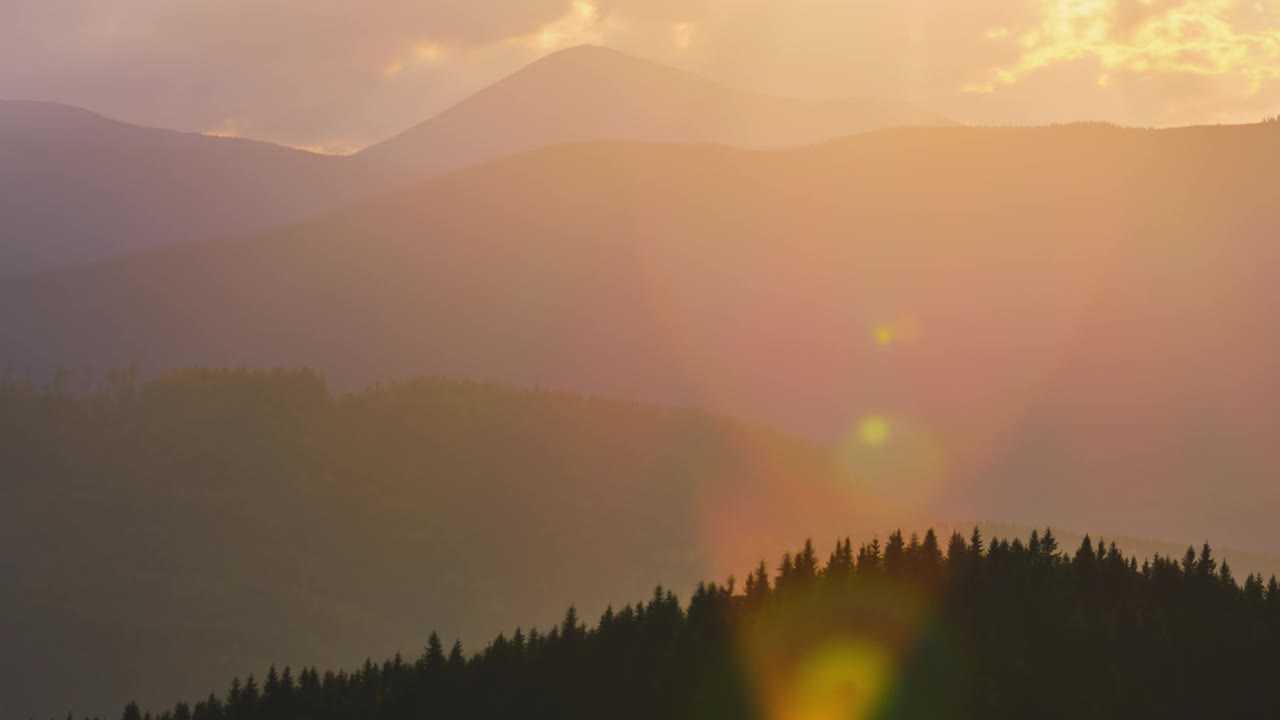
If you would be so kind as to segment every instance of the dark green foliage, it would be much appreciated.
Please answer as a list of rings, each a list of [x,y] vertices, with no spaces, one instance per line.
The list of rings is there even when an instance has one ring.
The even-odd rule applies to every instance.
[[[818,567],[812,542],[784,559],[772,580],[760,567],[748,575],[744,595],[733,592],[734,582],[700,584],[686,606],[659,586],[648,600],[605,611],[596,627],[584,627],[573,606],[549,633],[499,635],[484,651],[466,659],[458,642],[446,656],[434,632],[419,662],[368,662],[354,673],[303,670],[295,687],[290,670],[269,669],[260,694],[253,679],[233,680],[224,704],[215,697],[165,714],[175,720],[365,720],[415,718],[1003,718],[1275,717],[1272,682],[1280,671],[1280,585],[1251,574],[1241,588],[1207,545],[1181,562],[1160,555],[1139,566],[1116,546],[1086,538],[1072,556],[1059,553],[1051,530],[1023,542],[992,537],[984,553],[976,531],[970,544],[954,533],[944,557],[931,530],[921,540],[894,532],[882,553],[877,541],[854,550],[848,539],[837,543],[824,567]],[[139,708],[131,702],[123,717],[136,720]]]

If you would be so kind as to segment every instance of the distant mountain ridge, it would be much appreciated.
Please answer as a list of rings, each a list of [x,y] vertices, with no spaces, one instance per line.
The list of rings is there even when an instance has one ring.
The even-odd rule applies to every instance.
[[[139,127],[110,120],[85,110],[48,103],[0,100],[0,278],[76,262],[91,261],[154,247],[241,234],[300,220],[442,173],[555,143],[593,140],[694,141],[753,147],[802,144],[891,125],[943,122],[905,104],[888,102],[828,103],[786,100],[736,92],[689,74],[602,48],[576,48],[547,56],[426,122],[352,157],[325,156],[257,141]]]
[[[243,233],[294,221],[391,187],[390,177],[352,159],[320,155],[248,139],[228,138],[141,127],[117,122],[78,108],[46,103],[0,100],[0,275],[13,275],[67,263],[94,260],[157,246]]]

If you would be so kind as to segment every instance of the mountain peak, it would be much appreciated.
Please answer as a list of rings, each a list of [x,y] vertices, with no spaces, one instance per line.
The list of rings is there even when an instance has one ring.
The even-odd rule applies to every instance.
[[[431,119],[360,153],[403,169],[410,176],[426,176],[547,145],[604,140],[712,143],[751,148],[776,148],[806,144],[891,126],[946,124],[941,119],[901,102],[828,103],[776,97],[734,89],[688,71],[598,45],[578,45],[548,54]]]
[[[540,60],[549,60],[553,59],[564,60],[579,58],[601,58],[608,57],[638,60],[636,57],[615,49],[600,45],[592,44],[580,44],[551,52],[543,56]]]
[[[637,77],[664,78],[658,82],[677,82],[693,80],[708,86],[714,86],[713,82],[664,64],[600,45],[583,44],[552,52],[539,58],[498,83],[506,83],[532,77],[545,78],[551,81],[573,82],[587,76],[607,81],[624,82],[634,82]]]

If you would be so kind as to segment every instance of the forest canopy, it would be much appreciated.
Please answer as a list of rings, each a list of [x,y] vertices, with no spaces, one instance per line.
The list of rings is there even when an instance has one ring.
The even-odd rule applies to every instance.
[[[1027,539],[983,539],[977,528],[968,539],[954,533],[943,548],[933,530],[906,539],[901,532],[856,547],[846,538],[822,562],[811,542],[784,556],[772,574],[762,562],[743,582],[703,583],[685,604],[659,586],[649,599],[606,610],[594,625],[585,625],[571,606],[558,626],[501,633],[480,651],[467,656],[459,642],[448,649],[432,632],[419,658],[395,658],[348,671],[268,669],[264,680],[235,678],[226,693],[145,716],[132,702],[122,720],[235,720],[409,718],[775,718],[857,720],[865,718],[993,718],[1274,717],[1274,681],[1280,662],[1272,650],[1280,639],[1280,586],[1253,574],[1238,583],[1226,562],[1218,563],[1207,544],[1179,559],[1158,556],[1140,565],[1115,545],[1087,538],[1071,553],[1061,551],[1051,529]]]

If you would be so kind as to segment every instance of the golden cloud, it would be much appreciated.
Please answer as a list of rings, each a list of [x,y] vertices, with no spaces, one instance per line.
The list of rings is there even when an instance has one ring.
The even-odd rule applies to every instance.
[[[574,0],[570,5],[567,14],[545,25],[533,34],[512,38],[513,42],[541,51],[551,51],[580,44],[603,44],[615,26],[615,21],[603,19],[597,4],[589,0]]]
[[[1017,62],[988,69],[986,81],[965,87],[968,92],[992,92],[1002,85],[1012,85],[1041,70],[1060,63],[1085,59],[1095,59],[1107,80],[1098,82],[1105,87],[1112,73],[1168,73],[1223,77],[1236,80],[1239,94],[1256,94],[1265,81],[1280,78],[1280,30],[1273,28],[1276,17],[1275,4],[1268,6],[1258,2],[1244,8],[1235,0],[1183,0],[1179,3],[1160,0],[1042,0],[1042,19],[1039,25],[1015,37],[1021,53]],[[1262,29],[1245,29],[1243,18]],[[988,38],[1001,39],[990,32]]]
[[[696,25],[691,22],[677,22],[672,27],[672,44],[678,50],[686,50],[692,45],[696,32]]]

